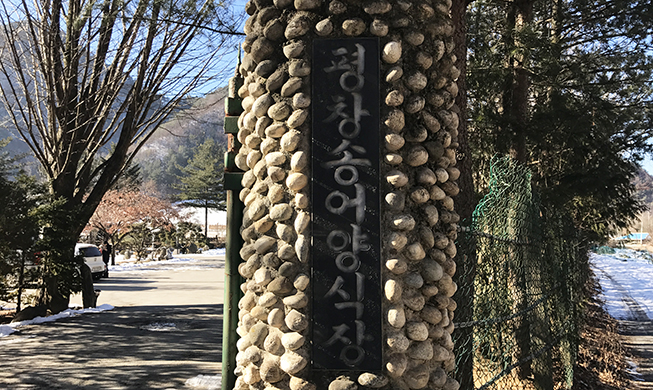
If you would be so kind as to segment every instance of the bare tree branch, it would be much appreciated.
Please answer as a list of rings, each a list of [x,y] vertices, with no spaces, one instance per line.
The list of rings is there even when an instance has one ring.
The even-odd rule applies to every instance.
[[[236,17],[227,4],[213,0],[172,0],[164,2],[153,0],[35,0],[31,3],[25,0],[13,4],[1,3],[0,12],[0,97],[18,134],[24,140],[43,169],[53,194],[67,200],[69,208],[80,213],[80,225],[70,228],[79,234],[103,197],[154,132],[176,109],[180,103],[218,68],[221,55],[232,49],[241,17]]]

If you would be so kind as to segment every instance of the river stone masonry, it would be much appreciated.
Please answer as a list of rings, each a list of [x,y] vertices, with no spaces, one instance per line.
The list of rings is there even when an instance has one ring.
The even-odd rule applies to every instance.
[[[245,206],[241,233],[245,243],[240,253],[244,260],[238,270],[247,281],[241,285],[244,295],[239,304],[238,347],[235,390],[266,389],[316,390],[310,367],[310,219],[311,59],[312,40],[318,38],[379,37],[381,52],[381,133],[383,140],[380,186],[382,195],[382,246],[384,370],[380,373],[364,373],[332,379],[327,389],[429,389],[458,390],[459,384],[449,376],[454,367],[452,334],[455,303],[452,299],[457,287],[454,281],[458,214],[454,210],[453,197],[458,193],[456,159],[458,117],[454,106],[458,74],[453,53],[453,26],[449,13],[452,0],[378,1],[342,0],[250,0],[245,9],[250,16],[245,25],[244,55],[240,70],[246,80],[238,92],[244,111],[238,120],[240,148],[234,162],[244,172],[240,197]]]

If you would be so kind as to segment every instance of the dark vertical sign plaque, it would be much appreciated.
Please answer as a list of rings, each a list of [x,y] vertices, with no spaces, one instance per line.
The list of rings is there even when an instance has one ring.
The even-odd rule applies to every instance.
[[[375,38],[315,40],[313,48],[313,69],[312,196],[313,204],[312,227],[313,240],[312,257],[313,289],[313,369],[325,370],[377,371],[382,369],[382,321],[381,298],[379,155],[380,146],[379,125],[379,41]]]

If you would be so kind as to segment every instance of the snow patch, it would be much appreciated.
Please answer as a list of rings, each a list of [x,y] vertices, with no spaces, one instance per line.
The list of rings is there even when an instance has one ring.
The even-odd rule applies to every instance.
[[[214,249],[210,249],[202,252],[201,254],[203,255],[212,256],[225,255],[226,253],[226,249],[224,248],[218,248]]]
[[[637,381],[644,381],[644,379],[642,375],[638,372],[637,373],[638,365],[630,359],[626,359],[626,364],[627,362],[628,366],[627,370],[626,370],[631,377],[632,380]]]
[[[139,329],[153,331],[172,331],[177,330],[177,327],[175,323],[153,323],[145,325],[139,327]]]
[[[216,390],[221,388],[221,375],[216,375],[212,376],[208,375],[198,375],[197,377],[191,378],[186,381],[185,385],[189,387],[200,389]]]
[[[618,319],[627,319],[631,317],[631,313],[624,301],[624,292],[632,297],[644,311],[649,318],[653,318],[653,257],[647,252],[643,252],[627,249],[616,249],[614,254],[607,255],[591,254],[590,260],[602,287],[603,293],[601,297],[605,303],[604,307],[609,314]]]
[[[55,315],[44,317],[37,317],[31,320],[16,322],[4,325],[0,325],[0,337],[5,337],[15,332],[17,328],[28,325],[45,323],[48,322],[53,322],[59,319],[77,316],[82,314],[91,313],[97,313],[114,309],[114,306],[108,304],[104,304],[94,308],[90,308],[78,310],[74,309],[67,309]]]
[[[161,271],[166,271],[173,270],[177,271],[190,270],[197,270],[216,267],[215,265],[209,264],[192,264],[198,261],[198,259],[204,257],[216,256],[225,254],[225,248],[207,250],[202,254],[193,254],[192,257],[182,257],[185,255],[180,255],[171,259],[158,261],[152,260],[138,262],[134,259],[122,260],[116,265],[110,265],[109,270],[110,274],[116,272],[128,272]],[[184,267],[179,267],[180,264],[189,264]]]

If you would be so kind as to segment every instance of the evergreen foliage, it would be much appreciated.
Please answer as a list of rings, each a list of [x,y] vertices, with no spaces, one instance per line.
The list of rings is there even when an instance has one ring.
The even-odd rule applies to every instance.
[[[181,221],[170,229],[164,230],[160,230],[157,234],[157,238],[162,244],[180,249],[191,247],[193,245],[201,247],[207,245],[206,237],[202,233],[201,225],[191,222],[185,221]]]
[[[180,183],[179,178],[182,174],[179,168],[185,166],[192,157],[192,150],[198,146],[199,144],[192,147],[185,142],[180,142],[169,145],[165,150],[164,155],[160,158],[152,158],[139,161],[143,174],[145,183],[151,186],[159,193],[170,198],[174,198],[178,196]]]
[[[138,191],[143,184],[143,180],[142,169],[140,165],[132,163],[127,167],[122,175],[118,179],[113,189],[124,192],[131,191]]]
[[[67,309],[69,299],[71,295],[82,290],[81,267],[84,261],[83,256],[74,254],[74,250],[77,240],[77,236],[71,236],[69,227],[79,219],[78,215],[66,207],[66,200],[62,198],[55,198],[48,193],[45,199],[35,211],[41,228],[40,238],[35,246],[36,251],[40,253],[40,269],[41,275],[39,296],[36,303],[47,306],[54,313]],[[53,301],[61,299],[59,308],[53,307]]]
[[[640,169],[637,176],[634,181],[634,183],[639,199],[648,206],[650,212],[653,208],[653,177],[647,172],[643,169]]]
[[[177,188],[181,191],[179,197],[183,205],[188,206],[212,208],[222,210],[226,209],[225,201],[226,203],[225,193],[223,189],[223,178],[224,168],[222,160],[224,153],[224,149],[213,140],[209,138],[198,148],[193,156],[185,167],[179,167],[181,174],[179,178],[181,185]]]
[[[79,270],[81,259],[66,256],[75,245],[75,241],[70,241],[67,229],[60,229],[58,223],[70,223],[75,217],[63,209],[63,201],[54,199],[47,191],[44,185],[40,184],[32,177],[25,174],[16,163],[15,159],[9,158],[7,152],[2,152],[0,158],[0,298],[15,300],[17,304],[17,311],[21,310],[22,294],[26,287],[44,287],[48,279],[56,278],[59,293],[66,297],[81,290],[81,281]],[[8,144],[4,140],[0,145],[0,149]],[[42,301],[37,303],[48,304]]]
[[[140,165],[144,183],[149,188],[162,195],[171,199],[178,198],[181,183],[179,178],[183,176],[180,169],[186,166],[198,148],[209,139],[213,139],[217,143],[226,148],[226,136],[222,133],[224,113],[224,104],[225,88],[221,88],[201,98],[193,99],[189,107],[176,112],[174,118],[166,123],[158,130],[145,148],[136,157],[134,161]]]
[[[205,208],[205,236],[207,235],[208,229],[208,209],[226,210],[226,194],[224,190],[223,181],[224,168],[222,157],[224,154],[224,150],[221,145],[217,144],[213,139],[209,138],[198,148],[185,167],[179,167],[181,174],[179,177],[181,184],[177,187],[180,191],[179,198],[181,205],[185,206]]]
[[[34,254],[40,227],[38,216],[34,211],[42,200],[43,190],[34,180],[23,173],[18,171],[13,159],[9,158],[6,153],[1,153],[0,158],[0,299],[7,300],[16,300],[20,311],[22,293],[29,282],[36,277],[37,269],[29,266],[34,264],[35,258]],[[0,141],[0,150],[5,147],[8,141]]]
[[[217,136],[216,125],[202,132],[190,131],[181,136],[169,136],[153,142],[157,148],[157,153],[146,152],[136,160],[141,168],[141,175],[145,184],[163,196],[172,199],[179,199],[180,189],[182,185],[180,178],[186,176],[181,170],[186,167],[202,144],[210,139],[224,149],[227,141]]]
[[[136,257],[139,261],[143,259],[147,256],[147,248],[153,240],[153,229],[146,223],[136,223],[130,226],[130,234],[125,239],[126,246],[135,253]]]
[[[573,214],[576,226],[595,238],[605,237],[616,229],[626,226],[644,207],[636,197],[631,181],[644,154],[652,150],[647,140],[653,135],[653,91],[651,87],[653,67],[652,17],[653,7],[648,1],[529,0],[503,3],[486,0],[472,2],[468,15],[469,62],[467,79],[469,95],[470,141],[475,163],[474,172],[486,172],[491,157],[496,153],[505,154],[523,148],[524,161],[532,171],[534,183],[541,193],[543,205],[567,209]],[[485,188],[488,180],[479,174],[475,181]]]

